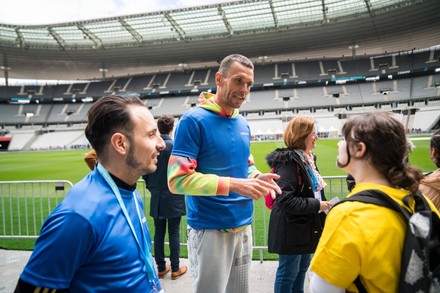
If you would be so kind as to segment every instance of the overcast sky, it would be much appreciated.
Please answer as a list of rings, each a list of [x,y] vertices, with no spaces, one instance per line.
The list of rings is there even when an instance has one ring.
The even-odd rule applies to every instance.
[[[92,19],[125,15],[144,13],[205,5],[214,4],[225,2],[232,2],[227,0],[0,0],[0,24],[31,25],[52,24]]]

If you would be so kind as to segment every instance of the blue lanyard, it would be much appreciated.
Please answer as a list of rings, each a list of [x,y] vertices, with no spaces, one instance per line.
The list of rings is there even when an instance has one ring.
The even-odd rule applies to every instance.
[[[133,194],[133,199],[135,203],[141,231],[142,236],[144,245],[141,244],[135,231],[134,227],[120,193],[118,188],[108,172],[101,164],[97,164],[97,169],[111,188],[117,199],[123,213],[138,245],[140,250],[141,256],[147,267],[148,278],[154,290],[156,286],[155,281],[155,275],[151,257],[146,248],[147,242],[140,212],[139,204],[134,191]]]

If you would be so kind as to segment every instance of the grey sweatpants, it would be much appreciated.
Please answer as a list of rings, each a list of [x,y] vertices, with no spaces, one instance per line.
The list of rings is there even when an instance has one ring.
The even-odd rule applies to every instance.
[[[230,232],[224,232],[217,230],[198,230],[188,227],[188,250],[191,273],[193,278],[194,293],[245,293],[249,292],[249,272],[252,256],[252,239],[251,226],[247,226],[245,229],[236,233]]]

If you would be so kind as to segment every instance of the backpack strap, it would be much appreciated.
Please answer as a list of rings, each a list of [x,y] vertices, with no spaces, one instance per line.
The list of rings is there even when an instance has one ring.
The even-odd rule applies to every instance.
[[[414,200],[414,210],[415,212],[422,211],[431,211],[431,208],[428,203],[426,199],[420,191],[421,190],[416,190],[418,191],[414,194],[412,194],[403,198],[403,200],[406,206],[410,207],[409,202],[410,198],[413,198]]]
[[[404,216],[405,220],[409,220],[411,213],[406,209],[400,205],[385,193],[379,190],[375,190],[371,189],[372,190],[365,190],[361,192],[355,194],[336,203],[333,207],[344,202],[349,201],[356,201],[373,204],[381,206],[386,207],[395,211]],[[405,205],[409,206],[409,199],[414,195],[409,195],[404,198]],[[425,200],[423,204],[427,204]],[[424,200],[423,196],[420,197]]]
[[[359,292],[360,293],[368,293],[366,289],[361,282],[360,277],[361,276],[357,276],[357,277],[354,282],[354,283],[356,286]]]

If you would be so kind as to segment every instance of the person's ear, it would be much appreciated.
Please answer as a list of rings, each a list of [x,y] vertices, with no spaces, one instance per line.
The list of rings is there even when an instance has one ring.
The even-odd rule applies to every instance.
[[[217,72],[215,76],[216,83],[217,85],[221,84],[223,78],[222,74],[223,73]]]
[[[433,162],[436,163],[436,160],[435,162],[437,155],[437,149],[433,148],[431,148],[430,151],[430,157]]]
[[[354,147],[354,153],[353,157],[357,159],[361,159],[365,154],[367,150],[366,147],[365,143],[361,142],[358,142]]]
[[[128,143],[126,138],[125,135],[124,135],[120,133],[114,133],[111,138],[110,141],[112,146],[115,150],[117,152],[121,154],[125,154],[127,151],[128,147]]]

